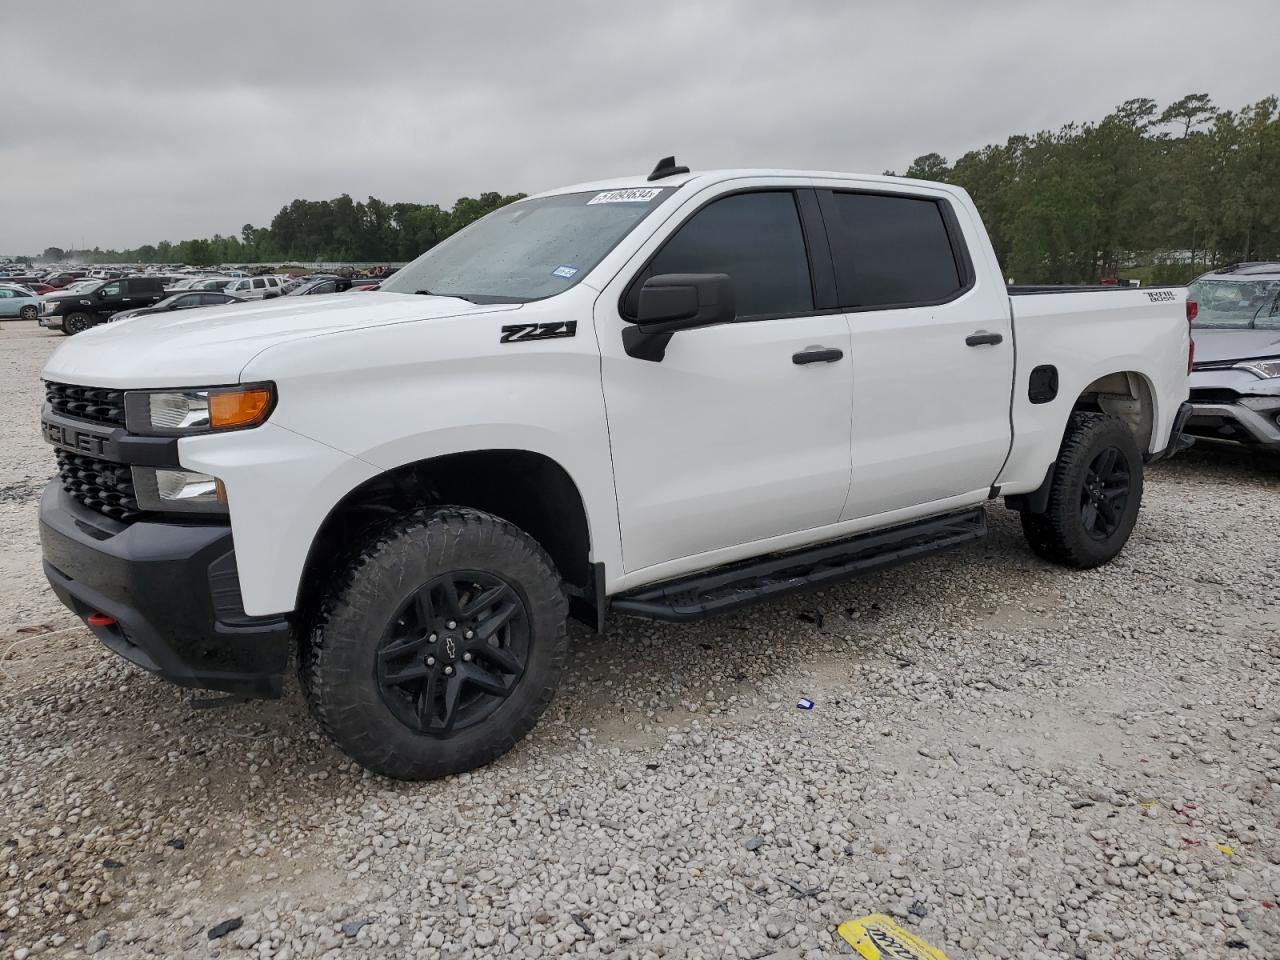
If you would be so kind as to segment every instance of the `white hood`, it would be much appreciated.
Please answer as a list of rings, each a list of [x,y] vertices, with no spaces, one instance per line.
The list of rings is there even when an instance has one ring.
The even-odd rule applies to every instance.
[[[236,383],[248,362],[265,349],[290,341],[392,324],[519,309],[519,304],[474,304],[456,298],[374,292],[283,298],[147,315],[104,324],[72,337],[57,349],[44,368],[43,378],[59,382],[114,388],[140,388],[174,386],[203,386]]]

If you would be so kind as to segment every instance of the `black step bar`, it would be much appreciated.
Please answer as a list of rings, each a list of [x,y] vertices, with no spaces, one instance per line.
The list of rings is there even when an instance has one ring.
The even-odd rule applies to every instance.
[[[673,622],[688,622],[796,592],[811,589],[895,565],[954,546],[981,539],[987,534],[986,515],[982,506],[963,511],[781,554],[773,554],[616,595],[611,602],[611,610],[643,618]]]

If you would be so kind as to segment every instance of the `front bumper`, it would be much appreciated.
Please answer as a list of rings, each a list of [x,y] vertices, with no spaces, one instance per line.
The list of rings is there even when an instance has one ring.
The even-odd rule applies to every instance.
[[[1280,449],[1280,396],[1215,396],[1206,390],[1204,398],[1197,398],[1193,390],[1192,413],[1187,425],[1187,432],[1198,438]],[[1218,391],[1229,395],[1231,391]]]
[[[63,330],[63,319],[61,314],[46,314],[42,313],[37,320],[39,326],[54,330]]]
[[[83,620],[97,612],[115,620],[113,625],[88,627],[114,653],[178,685],[265,698],[279,697],[290,647],[291,625],[285,616],[253,617],[244,614],[230,528],[224,525],[139,522],[123,525],[72,501],[55,478],[45,489],[40,506],[40,527],[45,573],[58,598]]]

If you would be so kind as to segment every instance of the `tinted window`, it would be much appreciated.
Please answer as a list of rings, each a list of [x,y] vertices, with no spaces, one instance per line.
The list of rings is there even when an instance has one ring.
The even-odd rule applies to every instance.
[[[732,279],[738,317],[748,317],[807,313],[813,310],[812,284],[798,212],[792,192],[764,192],[734,195],[715,201],[697,212],[669,240],[651,262],[645,276],[674,273],[725,273]]]
[[[264,289],[266,286],[266,281],[262,279],[255,279],[251,282],[254,289]]]
[[[841,305],[847,307],[870,307],[935,302],[956,294],[963,286],[940,206],[934,200],[897,196],[845,193],[835,193],[824,207]]]

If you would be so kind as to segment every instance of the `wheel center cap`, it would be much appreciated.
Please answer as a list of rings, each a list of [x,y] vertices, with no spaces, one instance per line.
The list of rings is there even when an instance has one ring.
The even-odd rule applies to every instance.
[[[451,635],[446,635],[443,639],[443,648],[446,660],[452,662],[457,658],[457,639]]]

